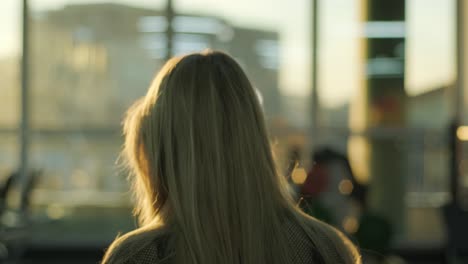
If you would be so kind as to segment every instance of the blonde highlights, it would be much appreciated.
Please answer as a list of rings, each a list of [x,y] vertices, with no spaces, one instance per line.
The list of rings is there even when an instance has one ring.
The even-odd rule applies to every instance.
[[[316,251],[328,263],[359,263],[359,256],[353,245],[337,231],[327,225],[301,213],[288,196],[283,178],[278,173],[273,159],[261,108],[256,93],[242,69],[232,58],[221,52],[208,51],[171,59],[158,74],[145,97],[137,101],[129,110],[124,123],[125,142],[123,155],[132,173],[133,188],[136,198],[135,212],[139,217],[142,228],[117,240],[108,252],[104,263],[117,254],[115,248],[125,240],[139,241],[142,233],[149,234],[149,230],[171,230],[171,245],[175,251],[174,263],[222,263],[226,264],[281,263],[293,263],[290,246],[286,240],[285,222],[293,222],[300,226],[313,243]]]

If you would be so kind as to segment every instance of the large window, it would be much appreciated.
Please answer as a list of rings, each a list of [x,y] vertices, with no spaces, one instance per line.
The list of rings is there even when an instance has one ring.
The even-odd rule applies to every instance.
[[[144,95],[153,76],[169,55],[177,55],[209,48],[223,50],[233,55],[247,71],[260,96],[272,136],[280,143],[279,151],[286,152],[291,144],[297,145],[304,150],[307,145],[308,105],[310,86],[310,1],[299,1],[293,4],[282,1],[238,1],[234,2],[194,1],[174,1],[174,16],[172,22],[172,53],[168,54],[167,33],[166,1],[60,1],[32,0],[30,27],[31,69],[30,84],[31,102],[30,167],[43,171],[33,193],[33,214],[38,223],[33,230],[33,243],[67,244],[71,238],[84,245],[88,243],[105,243],[115,237],[117,231],[124,231],[134,227],[130,214],[130,199],[125,174],[116,164],[122,141],[120,123],[125,111],[134,100]],[[270,6],[267,12],[255,12],[266,6]]]
[[[121,121],[125,111],[135,99],[143,96],[154,74],[162,64],[165,55],[150,47],[153,43],[160,46],[164,45],[164,31],[150,36],[145,31],[150,17],[164,17],[162,1],[72,1],[32,0],[31,4],[30,35],[30,54],[31,134],[29,152],[31,168],[41,170],[33,193],[32,206],[35,223],[33,230],[33,243],[57,245],[65,245],[73,241],[80,245],[98,244],[105,245],[115,237],[116,232],[129,230],[135,227],[131,214],[131,204],[125,172],[116,164],[122,144]]]
[[[261,98],[269,129],[281,162],[284,166],[292,153],[299,158],[303,167],[311,168],[310,146],[327,146],[348,155],[355,175],[360,183],[370,185],[376,181],[375,169],[388,161],[397,165],[398,183],[403,208],[397,215],[402,227],[398,230],[401,240],[442,241],[444,231],[437,209],[448,200],[449,172],[448,127],[453,115],[452,103],[455,78],[455,0],[406,0],[405,23],[390,24],[390,33],[405,36],[405,43],[393,51],[396,60],[384,52],[369,60],[369,36],[381,36],[389,24],[366,23],[364,0],[318,0],[317,48],[312,46],[312,3],[307,0],[283,1],[259,0],[253,1],[173,0],[172,23],[168,23],[166,0],[122,0],[118,1],[84,0],[30,0],[29,68],[30,126],[28,153],[30,169],[41,171],[32,194],[33,242],[57,245],[73,241],[85,245],[91,243],[106,244],[115,237],[116,232],[132,229],[135,225],[130,215],[131,202],[125,173],[116,164],[123,140],[120,124],[125,111],[134,100],[144,95],[151,80],[167,57],[210,48],[226,51],[235,57],[248,74]],[[7,41],[0,41],[0,95],[2,100],[0,118],[0,180],[16,169],[18,156],[17,131],[20,121],[20,0],[6,0],[0,11],[0,32]],[[367,77],[380,71],[400,71],[405,74],[397,100],[391,97],[369,102]],[[312,78],[314,47],[317,52],[316,83]],[[372,121],[387,118],[392,126],[375,125]],[[317,110],[316,131],[312,131],[312,108]],[[318,105],[312,107],[313,83],[317,84],[316,90]]]

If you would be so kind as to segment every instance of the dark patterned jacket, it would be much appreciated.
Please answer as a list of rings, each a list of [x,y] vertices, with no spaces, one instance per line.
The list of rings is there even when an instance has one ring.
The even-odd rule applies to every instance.
[[[137,247],[134,245],[124,243],[113,250],[116,251],[106,264],[112,264],[116,263],[121,264],[170,264],[173,258],[175,253],[170,251],[166,248],[170,235],[166,234],[165,235],[157,236],[141,247],[141,245]],[[287,229],[287,238],[294,251],[292,255],[294,263],[301,264],[323,264],[324,262],[314,249],[314,246],[303,230],[296,224],[289,223],[285,225]]]

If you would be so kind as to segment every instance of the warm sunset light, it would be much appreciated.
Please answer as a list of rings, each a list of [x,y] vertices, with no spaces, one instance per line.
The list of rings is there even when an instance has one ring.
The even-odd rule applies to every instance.
[[[357,221],[356,217],[351,216],[347,216],[343,221],[342,225],[345,231],[350,234],[355,234],[359,227],[358,219]]]
[[[292,179],[295,184],[303,184],[307,177],[307,174],[304,168],[295,168],[292,174]]]
[[[464,141],[468,141],[468,126],[462,126],[457,129],[457,136],[459,140]]]
[[[0,11],[0,263],[143,263],[262,263],[275,264],[375,262],[384,263],[468,263],[467,241],[468,233],[468,167],[468,18],[468,0],[155,0],[1,0]]]
[[[352,194],[351,193],[353,189],[353,185],[351,181],[347,179],[344,179],[339,183],[338,188],[341,194],[346,195]]]

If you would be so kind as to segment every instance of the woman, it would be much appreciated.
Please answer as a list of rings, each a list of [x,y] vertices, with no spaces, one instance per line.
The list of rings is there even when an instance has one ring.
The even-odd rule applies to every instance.
[[[238,64],[229,56],[220,52],[207,51],[171,59],[159,72],[145,97],[135,103],[129,111],[124,123],[125,143],[123,155],[132,173],[134,192],[137,198],[135,211],[139,218],[142,227],[115,240],[106,253],[103,263],[175,263],[207,264],[310,263],[360,263],[360,258],[355,248],[340,232],[325,224],[300,212],[288,195],[284,178],[278,175],[273,158],[260,105],[250,82]]]

